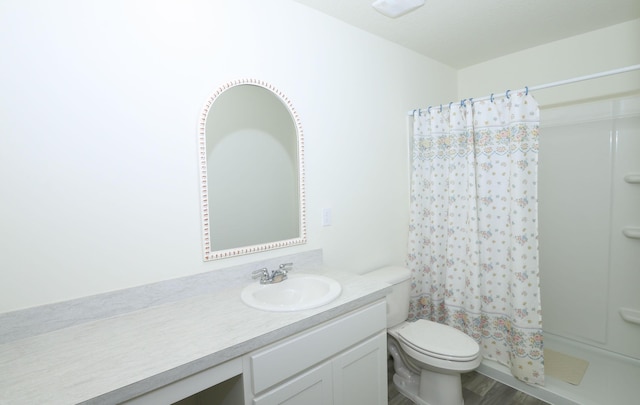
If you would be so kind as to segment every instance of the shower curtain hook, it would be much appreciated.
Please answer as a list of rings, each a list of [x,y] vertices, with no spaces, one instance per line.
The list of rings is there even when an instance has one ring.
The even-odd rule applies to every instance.
[[[427,110],[427,113],[430,114],[431,108],[433,107],[429,106]]]
[[[493,104],[494,101],[494,93],[491,93],[490,100]]]
[[[465,103],[465,101],[468,99],[462,99],[460,103],[460,107],[463,107]]]
[[[451,110],[451,105],[452,107],[453,102],[450,102],[449,105],[449,110]]]
[[[507,90],[505,94],[506,98],[509,99],[510,97],[509,96],[510,90]]]
[[[440,112],[442,112],[443,108],[442,104],[440,104]]]
[[[473,106],[473,98],[469,98],[469,102],[470,106]]]
[[[528,96],[528,90],[529,92],[528,86],[525,86],[525,96]]]

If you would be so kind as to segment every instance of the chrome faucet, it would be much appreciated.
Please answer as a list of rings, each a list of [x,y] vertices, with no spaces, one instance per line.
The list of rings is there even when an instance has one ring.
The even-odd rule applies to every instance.
[[[269,284],[278,283],[283,281],[287,279],[288,272],[292,269],[293,263],[287,263],[283,264],[280,264],[278,269],[274,270],[270,273],[266,267],[260,269],[252,272],[252,279],[260,278],[260,284]]]

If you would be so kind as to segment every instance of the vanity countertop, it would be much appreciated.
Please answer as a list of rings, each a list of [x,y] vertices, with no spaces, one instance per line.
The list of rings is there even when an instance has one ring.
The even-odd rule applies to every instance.
[[[329,276],[342,283],[342,293],[336,300],[322,307],[297,312],[267,312],[247,307],[239,297],[244,284],[207,295],[202,295],[82,324],[0,345],[0,404],[39,404],[118,403],[217,365],[341,315],[384,297],[388,286],[381,282],[349,273],[329,271],[313,272]]]

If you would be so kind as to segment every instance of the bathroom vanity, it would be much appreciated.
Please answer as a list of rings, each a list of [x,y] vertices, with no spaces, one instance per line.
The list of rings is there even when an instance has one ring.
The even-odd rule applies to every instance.
[[[175,400],[186,398],[176,403],[181,405],[205,403],[210,404],[245,404],[266,405],[286,403],[305,404],[386,404],[386,331],[380,331],[380,322],[386,320],[386,307],[383,301],[377,302],[356,310],[285,339],[139,397],[125,403],[129,405],[171,403]]]
[[[342,294],[329,304],[313,309],[291,312],[268,312],[248,307],[240,299],[241,291],[250,281],[209,294],[199,295],[20,339],[0,345],[0,404],[116,404],[245,404],[264,405],[284,403],[297,404],[387,404],[386,349],[386,307],[384,299],[388,285],[350,273],[320,271],[341,283]]]

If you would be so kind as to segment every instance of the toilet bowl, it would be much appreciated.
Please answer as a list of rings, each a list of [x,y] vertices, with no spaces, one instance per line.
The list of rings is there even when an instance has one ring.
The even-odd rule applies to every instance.
[[[463,405],[462,390],[460,374],[474,370],[481,364],[480,348],[475,340],[462,332],[450,326],[426,320],[407,322],[409,302],[409,270],[402,267],[386,267],[363,275],[376,278],[391,285],[391,290],[387,295],[387,316],[388,350],[393,360],[395,373],[393,377],[394,384],[400,393],[419,405]]]

